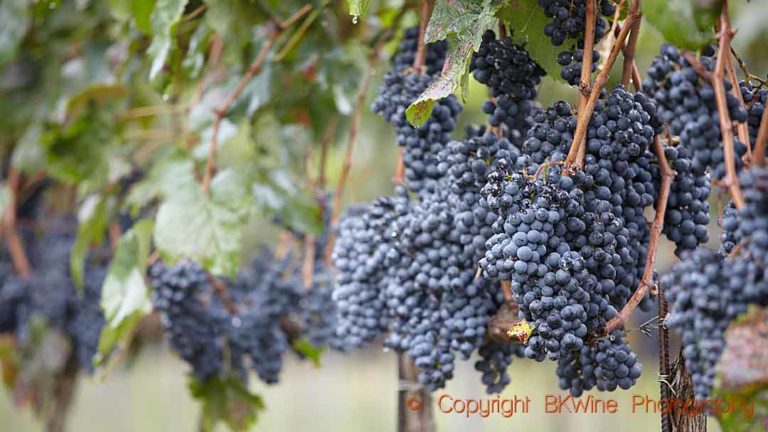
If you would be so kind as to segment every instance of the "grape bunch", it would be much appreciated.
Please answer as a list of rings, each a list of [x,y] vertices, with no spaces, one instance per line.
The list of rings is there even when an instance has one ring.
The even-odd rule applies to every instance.
[[[661,283],[666,287],[671,307],[671,313],[665,324],[680,333],[686,365],[691,372],[697,399],[706,399],[710,394],[715,378],[715,367],[725,347],[725,332],[731,322],[740,315],[746,313],[750,305],[768,306],[768,280],[765,273],[765,258],[768,247],[768,221],[764,218],[768,207],[768,168],[754,167],[741,173],[739,178],[744,194],[744,206],[738,210],[732,203],[725,209],[722,222],[724,228],[722,250],[718,251],[702,248],[684,253],[681,260],[669,273],[662,276]]]
[[[649,232],[643,211],[656,202],[658,166],[649,148],[660,125],[653,102],[642,94],[631,94],[619,86],[599,99],[588,128],[583,170],[564,173],[563,164],[572,141],[577,120],[566,103],[560,102],[536,115],[536,121],[529,131],[516,160],[497,164],[501,168],[491,172],[483,189],[480,204],[498,217],[491,226],[493,234],[487,238],[485,255],[478,261],[486,277],[510,280],[513,293],[524,318],[536,328],[525,349],[526,356],[539,361],[548,359],[574,365],[587,345],[588,335],[599,332],[626,302],[639,285],[649,241]],[[585,386],[569,380],[575,395]],[[617,386],[607,381],[598,388],[612,390]],[[651,306],[650,298],[645,298],[643,306]],[[621,383],[634,383],[636,376]]]
[[[683,259],[672,268],[670,272],[661,277],[661,282],[665,288],[671,307],[670,314],[664,324],[677,332],[681,338],[686,366],[692,376],[696,398],[702,400],[707,399],[713,386],[715,378],[716,366],[725,346],[724,336],[728,325],[738,316],[746,312],[750,303],[757,301],[764,304],[768,298],[764,273],[755,260],[743,256],[729,261],[716,251],[704,248],[683,253]]]
[[[765,106],[768,104],[768,89],[764,88],[756,88],[749,82],[742,81],[739,85],[743,99],[747,107],[747,121],[751,145],[755,145]]]
[[[530,122],[529,118],[535,109],[534,100],[537,94],[537,87],[546,73],[530,56],[524,47],[513,43],[511,36],[498,40],[493,30],[488,30],[483,34],[481,44],[477,52],[473,54],[470,67],[476,80],[490,88],[492,98],[483,105],[483,111],[490,116],[488,121],[491,126],[498,127],[504,126],[508,135],[513,141],[515,136],[521,137],[525,135]]]
[[[679,256],[684,250],[693,250],[708,241],[708,235],[707,226],[710,220],[708,199],[711,191],[711,183],[708,173],[698,174],[693,172],[693,159],[690,149],[681,145],[676,146],[667,146],[664,150],[670,166],[676,173],[671,185],[662,232],[676,245],[675,253]]]
[[[198,379],[204,380],[219,374],[223,368],[223,352],[226,336],[221,330],[224,326],[228,314],[224,306],[214,294],[204,269],[192,261],[185,261],[171,268],[158,264],[150,267],[149,276],[152,283],[152,297],[155,307],[160,313],[162,323],[171,346],[192,368],[194,374]],[[203,302],[207,298],[211,302]]]
[[[737,210],[731,205],[726,209],[724,220],[728,221],[724,225],[726,239],[735,244],[739,244],[741,249],[739,253],[759,262],[761,266],[766,263],[765,253],[768,248],[768,221],[765,217],[768,206],[768,169],[756,166],[749,170],[745,171],[738,177],[744,196],[744,206]]]
[[[402,70],[399,66],[402,60],[395,60],[394,69],[386,73],[378,94],[372,104],[372,110],[395,127],[398,145],[404,148],[403,160],[408,189],[418,191],[432,186],[440,176],[437,170],[437,154],[444,149],[456,127],[456,119],[462,108],[454,95],[437,101],[428,120],[422,125],[418,127],[411,125],[406,118],[406,110],[434,80],[435,76],[428,73],[423,75],[406,69]],[[395,54],[395,58],[410,58],[416,48],[406,41],[400,46],[401,50]],[[440,55],[426,56],[441,64],[443,60]],[[427,72],[433,68],[431,64],[426,64]]]
[[[399,241],[400,233],[394,229],[394,222],[407,215],[410,210],[410,204],[404,189],[400,188],[395,196],[379,198],[370,204],[352,208],[343,215],[339,223],[338,236],[333,253],[333,263],[336,270],[335,288],[333,294],[337,309],[336,333],[332,343],[335,349],[345,350],[360,348],[371,342],[386,331],[388,322],[385,292],[389,281],[395,242]]]
[[[722,179],[725,174],[724,155],[721,143],[721,134],[718,118],[714,90],[709,81],[703,79],[685,57],[681,51],[669,44],[663,44],[659,56],[655,58],[648,70],[648,77],[643,83],[644,90],[657,104],[660,119],[668,126],[671,133],[679,137],[681,145],[687,147],[693,156],[692,172],[696,175],[703,175],[709,168],[713,179]],[[730,91],[733,85],[730,81],[724,80],[726,90],[727,104],[731,120],[735,122],[747,121],[747,112],[740,106],[740,102]],[[698,62],[708,71],[714,70],[715,62],[712,50],[706,50]],[[737,171],[744,165],[741,158],[746,152],[746,146],[750,143],[742,143],[736,140],[735,145]]]
[[[574,40],[573,45],[558,55],[557,62],[562,66],[561,77],[572,86],[579,83],[583,60],[583,53],[587,16],[587,0],[539,0],[538,4],[550,21],[544,26],[544,34],[549,37],[553,45],[560,46],[570,39]],[[601,0],[596,16],[594,40],[595,44],[601,40],[609,29],[608,21],[599,16],[613,16],[617,7],[611,0]],[[593,51],[592,72],[595,71],[600,57],[598,51]]]
[[[39,233],[23,230],[22,235],[25,249],[34,272],[26,279],[13,273],[8,256],[2,255],[3,278],[0,287],[0,333],[13,334],[17,342],[23,347],[33,343],[33,323],[40,319],[49,327],[60,332],[68,338],[81,369],[91,373],[94,371],[93,363],[99,340],[105,321],[100,305],[102,285],[106,277],[107,267],[100,256],[108,254],[103,249],[95,250],[85,260],[82,291],[77,290],[70,271],[70,252],[75,242],[77,223],[73,217],[60,217],[52,221]]]
[[[626,341],[623,330],[616,330],[611,335],[600,339],[593,345],[585,345],[577,355],[558,361],[557,372],[560,388],[564,390],[568,390],[576,397],[582,396],[583,392],[596,388],[600,391],[613,391],[619,388],[626,390],[633,386],[642,373],[642,366]]]
[[[303,338],[316,347],[321,347],[331,342],[336,326],[336,309],[331,297],[333,290],[330,279],[319,263],[313,274],[312,287],[306,287],[290,255],[278,259],[270,250],[263,250],[231,280],[209,276],[201,266],[193,261],[185,260],[171,266],[160,263],[154,264],[147,272],[153,288],[152,299],[155,307],[160,313],[164,329],[171,346],[192,368],[193,374],[200,380],[225,375],[230,371],[245,382],[249,366],[266,384],[278,383],[285,354],[294,349],[294,341]],[[305,354],[296,351],[301,358]]]

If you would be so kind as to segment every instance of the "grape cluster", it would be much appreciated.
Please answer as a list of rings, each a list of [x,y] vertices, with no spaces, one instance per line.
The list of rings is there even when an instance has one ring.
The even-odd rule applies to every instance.
[[[768,88],[756,88],[749,82],[742,81],[739,85],[743,99],[747,107],[747,122],[749,129],[749,133],[751,145],[755,145],[758,132],[765,107],[768,102]]]
[[[675,330],[681,337],[686,366],[690,372],[693,380],[696,399],[707,399],[714,384],[716,366],[725,346],[724,338],[727,327],[736,317],[746,312],[750,303],[760,303],[764,305],[768,299],[768,287],[764,278],[764,272],[755,260],[747,257],[726,260],[717,251],[701,248],[683,254],[683,259],[672,268],[670,272],[661,277],[661,282],[665,288],[671,307],[670,316],[665,320],[665,325]]]
[[[488,121],[491,126],[498,127],[504,126],[510,138],[517,136],[524,136],[530,122],[529,118],[534,110],[534,100],[537,94],[537,87],[546,73],[530,56],[524,47],[513,43],[511,36],[499,40],[491,29],[483,33],[481,45],[472,58],[470,68],[476,80],[490,88],[492,98],[483,105],[483,111],[490,116]]]
[[[79,365],[84,371],[93,372],[93,361],[105,320],[100,306],[101,290],[108,269],[98,255],[103,254],[103,249],[86,258],[82,291],[78,292],[70,272],[70,252],[75,242],[76,222],[74,218],[62,217],[51,222],[42,233],[26,231],[22,235],[27,255],[34,270],[27,279],[13,274],[7,255],[2,257],[3,277],[0,287],[0,333],[12,333],[20,345],[24,346],[33,342],[32,324],[38,318],[51,328],[58,330],[68,338]]]
[[[499,282],[477,277],[476,261],[483,253],[487,225],[497,217],[476,206],[487,173],[495,168],[496,161],[517,157],[520,153],[505,139],[477,130],[467,140],[451,142],[437,155],[439,178],[434,187],[420,192],[414,200],[409,200],[401,189],[395,198],[382,198],[364,207],[351,210],[342,218],[334,254],[337,276],[335,297],[338,309],[337,335],[347,348],[357,348],[386,332],[385,345],[410,356],[420,370],[419,381],[432,391],[442,387],[452,377],[456,358],[466,359],[484,344],[488,322],[504,301]],[[501,350],[490,361],[496,366],[510,363],[512,353]],[[487,386],[490,391],[499,391],[504,386],[495,381]]]
[[[739,180],[744,196],[744,206],[737,210],[729,210],[726,217],[729,222],[725,227],[730,236],[729,240],[740,244],[741,248],[740,253],[757,261],[762,265],[766,263],[766,252],[768,248],[768,221],[765,216],[768,209],[768,169],[756,166],[749,170],[745,171],[740,175]]]
[[[703,175],[709,168],[713,178],[720,179],[725,175],[724,157],[714,91],[708,80],[703,79],[680,51],[672,45],[663,44],[659,56],[655,58],[648,70],[648,77],[643,83],[644,90],[658,105],[660,119],[668,125],[670,132],[680,138],[680,144],[688,148],[693,156],[692,172],[696,175]],[[733,85],[728,80],[724,80],[727,95],[727,104],[731,120],[735,122],[743,122],[747,120],[747,112],[740,106],[740,102],[730,91]],[[699,60],[702,66],[709,71],[714,70],[715,62],[711,50],[707,50]],[[746,143],[736,141],[735,146],[737,170],[744,166],[741,157],[746,151]]]
[[[398,194],[393,197],[382,197],[370,204],[352,208],[345,213],[340,220],[338,236],[333,253],[333,264],[337,271],[333,298],[336,303],[337,311],[336,335],[333,341],[334,348],[345,350],[360,348],[371,342],[385,331],[388,323],[385,294],[392,262],[393,244],[399,241],[399,233],[394,228],[394,222],[408,214],[411,206],[404,189],[399,189]]]
[[[654,104],[645,95],[629,93],[619,86],[599,100],[588,128],[583,170],[576,170],[568,175],[563,171],[563,163],[572,141],[577,120],[566,103],[560,102],[536,115],[536,123],[530,128],[517,159],[496,164],[499,168],[489,174],[482,190],[481,206],[498,216],[486,241],[486,253],[478,262],[487,277],[511,281],[512,290],[523,317],[536,328],[525,349],[526,356],[540,361],[548,358],[566,364],[577,364],[588,335],[600,331],[625,303],[639,285],[650,236],[643,210],[655,203],[656,194],[657,165],[649,147],[660,124],[656,117]],[[617,384],[600,383],[600,389],[615,389]],[[580,394],[580,384],[574,384],[574,394]],[[648,297],[644,306],[651,306]]]
[[[613,391],[619,388],[626,390],[633,386],[642,373],[642,366],[626,341],[623,331],[618,330],[607,337],[597,340],[593,346],[585,345],[577,355],[559,361],[557,369],[561,389],[568,390],[576,397],[581,396],[583,392],[596,388],[600,391]]]
[[[454,95],[437,101],[428,120],[421,126],[415,127],[409,123],[406,117],[406,110],[434,80],[435,76],[428,73],[423,75],[407,70],[400,70],[397,65],[401,62],[396,60],[394,69],[386,73],[378,94],[372,104],[372,110],[395,127],[398,145],[404,148],[403,160],[405,169],[405,175],[409,189],[416,191],[431,187],[440,176],[437,170],[437,154],[444,149],[456,127],[456,119],[462,108]],[[411,55],[411,44],[406,43],[401,48],[407,50],[396,53],[395,57],[402,56],[407,57]],[[427,71],[432,68],[427,64]]]
[[[524,349],[522,345],[514,343],[485,342],[478,350],[478,354],[481,358],[475,364],[475,369],[481,373],[481,381],[486,387],[488,394],[496,394],[501,392],[512,381],[507,369],[511,365],[513,357],[524,358]]]
[[[562,66],[561,77],[571,85],[576,85],[579,81],[583,60],[583,53],[587,16],[587,0],[539,0],[538,4],[542,9],[546,17],[550,18],[550,22],[545,25],[543,33],[551,39],[552,45],[561,46],[569,39],[573,39],[574,43],[571,47],[558,55],[557,61]],[[611,0],[601,0],[596,16],[594,42],[599,42],[609,29],[609,23],[599,15],[614,16],[616,5]],[[593,51],[593,58],[592,71],[594,72],[600,57],[598,51]]]
[[[262,250],[233,280],[210,277],[198,263],[186,260],[171,266],[156,264],[149,269],[149,278],[153,286],[152,298],[156,309],[160,312],[162,322],[172,348],[191,366],[195,376],[201,381],[233,371],[244,382],[247,378],[247,368],[251,367],[266,384],[278,383],[285,353],[295,348],[293,342],[302,338],[318,348],[330,343],[336,326],[331,280],[320,264],[315,270],[311,287],[305,287],[300,275],[290,256],[276,258],[270,250]]]
[[[191,365],[193,372],[198,379],[204,380],[220,373],[223,367],[222,353],[227,336],[221,332],[227,313],[223,305],[215,295],[203,268],[191,261],[187,261],[170,268],[158,264],[150,267],[149,276],[152,282],[152,297],[155,307],[160,313],[162,323],[172,348],[187,362]],[[204,302],[210,298],[210,303]]]
[[[671,185],[662,232],[676,245],[675,253],[679,256],[684,250],[692,250],[708,241],[708,235],[707,226],[710,220],[708,199],[711,191],[711,185],[709,175],[705,173],[697,175],[693,170],[693,157],[690,150],[683,145],[665,147],[665,154],[671,167],[676,173]]]

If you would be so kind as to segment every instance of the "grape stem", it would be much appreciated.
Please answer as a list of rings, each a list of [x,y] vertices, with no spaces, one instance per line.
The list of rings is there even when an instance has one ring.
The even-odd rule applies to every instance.
[[[22,242],[17,229],[17,220],[16,213],[19,199],[19,192],[21,184],[21,174],[18,168],[12,166],[9,170],[7,181],[9,192],[9,201],[3,216],[2,225],[2,230],[4,233],[7,247],[15,270],[21,278],[28,278],[31,274],[31,267]]]
[[[352,163],[352,159],[361,121],[363,108],[365,107],[366,96],[371,79],[374,74],[373,64],[372,67],[365,75],[358,91],[356,103],[352,118],[345,155],[337,187],[334,194],[334,202],[330,222],[330,226],[336,226],[340,217],[344,193]],[[324,258],[326,262],[330,262],[335,236],[332,229],[324,253]]]
[[[394,174],[392,180],[393,185],[397,186],[404,185],[405,181],[405,176],[404,171],[405,173],[404,158],[404,147],[400,147],[398,152],[398,156],[397,160]]]
[[[432,0],[422,0],[421,15],[419,26],[418,44],[416,54],[414,59],[413,68],[418,74],[424,74],[425,70],[426,49],[425,36],[427,25],[431,16],[432,6]]]
[[[589,96],[583,108],[581,106],[578,115],[578,121],[573,141],[565,162],[566,167],[572,167],[574,166],[583,167],[583,161],[586,147],[585,140],[589,122],[603,88],[617,59],[619,52],[623,50],[626,39],[634,22],[640,19],[642,15],[639,9],[639,0],[633,0],[630,6],[629,12],[624,24],[611,49],[609,56],[606,60],[605,66],[598,75],[592,87],[587,90]]]
[[[704,68],[691,52],[684,53],[686,59],[703,78],[709,81],[714,89],[724,154],[726,175],[721,184],[727,188],[736,208],[740,209],[745,203],[736,172],[733,127],[727,105],[724,81],[724,72],[730,50],[731,40],[734,34],[730,27],[727,6],[727,1],[724,1],[721,9],[719,28],[719,45],[714,73],[711,73]]]
[[[724,53],[726,61],[725,68],[727,76],[732,85],[731,93],[734,95],[739,102],[740,107],[746,108],[746,106],[740,89],[738,83],[739,81],[737,77],[733,60],[729,52]],[[752,151],[750,143],[749,130],[747,122],[740,122],[735,125],[739,140],[744,143],[747,149],[746,160],[751,162],[751,155]]]
[[[612,44],[615,40],[615,37],[619,34],[620,28],[619,20],[621,11],[624,6],[626,0],[621,0],[616,6],[611,26],[606,38],[601,42],[601,46],[600,50],[601,58],[605,58],[609,55]],[[599,66],[601,71],[605,67],[604,63]]]
[[[279,35],[279,31],[272,31],[271,35],[264,43],[255,60],[249,67],[246,73],[240,80],[233,91],[229,94],[222,104],[214,111],[215,118],[212,127],[208,158],[206,164],[204,177],[202,183],[202,189],[207,194],[215,169],[216,160],[218,145],[218,137],[220,128],[227,111],[231,106],[237,100],[248,84],[261,70],[269,52]]]
[[[511,289],[511,285],[510,281],[506,280],[502,280],[501,283],[502,288],[505,300],[508,302],[512,302],[513,300],[513,295]]]
[[[270,24],[270,35],[262,46],[257,56],[248,68],[247,71],[224,101],[214,112],[214,121],[212,127],[208,158],[206,164],[204,176],[202,182],[202,188],[205,194],[208,192],[211,180],[214,174],[218,147],[218,137],[222,121],[230,107],[235,103],[252,79],[260,73],[271,49],[283,31],[302,18],[313,9],[313,5],[307,4],[301,8],[284,21],[273,20]]]
[[[658,160],[661,173],[661,182],[660,191],[656,206],[656,213],[650,228],[650,236],[644,271],[639,286],[619,313],[606,324],[605,333],[609,334],[626,323],[632,313],[648,293],[652,285],[659,240],[661,235],[671,186],[675,173],[670,166],[665,154],[660,138],[656,136],[653,143],[654,152]]]
[[[736,60],[746,80],[752,80],[757,81],[760,85],[762,87],[766,86],[768,83],[766,80],[749,72],[748,68],[742,58],[741,58],[733,47],[731,47],[731,53]]]
[[[226,309],[233,315],[238,313],[238,308],[231,298],[228,294],[226,284],[211,274],[206,272],[207,277],[210,284],[214,289],[215,295],[219,298]]]
[[[584,37],[583,60],[579,84],[579,89],[580,93],[579,100],[579,113],[581,113],[587,103],[591,86],[591,81],[593,57],[593,49],[595,37],[596,17],[597,19],[596,6],[597,0],[587,0],[586,18]]]
[[[659,344],[659,372],[660,394],[662,400],[671,400],[672,396],[672,389],[669,384],[664,378],[670,376],[669,351],[669,331],[664,324],[668,311],[668,304],[664,294],[663,286],[659,285],[657,289],[658,316],[660,325],[658,326]],[[661,417],[661,432],[672,432],[671,418],[668,410],[662,410]]]
[[[668,305],[662,285],[656,285],[658,310],[659,359],[660,395],[663,400],[670,400],[672,396],[672,389],[666,378],[670,375],[669,354],[669,330],[665,327],[664,322],[668,313]],[[667,188],[667,197],[664,201],[668,201],[669,189],[676,173],[672,169],[664,153],[659,136],[657,134],[654,138],[654,150],[659,160],[663,175],[670,177],[669,184]],[[668,411],[663,410],[661,414],[661,432],[672,432],[672,421]],[[633,58],[632,65],[634,89],[638,92],[642,91],[642,81],[639,77],[639,73],[636,63]],[[649,274],[652,279],[655,262],[646,259],[646,266],[644,270],[643,279]],[[659,202],[654,222],[659,220],[663,221],[666,211],[666,204],[664,208],[664,215],[659,215],[658,211],[662,209]],[[651,236],[655,236],[657,245],[661,230],[651,230]],[[655,256],[657,252],[657,246],[652,250],[647,252]],[[646,286],[650,286],[651,279],[647,279]],[[666,130],[667,136],[670,136],[668,128]],[[627,320],[631,312],[625,318]],[[634,76],[636,72],[638,77]]]
[[[641,19],[637,19],[632,24],[626,46],[623,48],[623,60],[622,77],[621,81],[624,87],[628,89],[630,84],[630,79],[637,80],[633,75],[633,73],[636,69],[636,65],[634,60],[637,46],[637,43],[640,31]]]
[[[314,273],[315,255],[316,237],[313,235],[306,235],[304,242],[304,259],[302,265],[302,278],[305,288],[310,289],[313,285]]]

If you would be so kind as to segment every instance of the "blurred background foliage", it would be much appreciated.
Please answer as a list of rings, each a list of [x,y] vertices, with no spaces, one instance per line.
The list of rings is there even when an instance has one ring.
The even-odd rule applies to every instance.
[[[81,224],[102,228],[125,212],[140,220],[156,217],[148,208],[169,216],[155,219],[154,240],[163,258],[170,262],[184,255],[199,258],[213,273],[230,274],[262,245],[275,242],[278,236],[275,220],[299,232],[318,232],[323,221],[306,179],[319,179],[322,142],[327,142],[326,186],[333,190],[341,172],[356,95],[366,74],[376,74],[367,94],[344,202],[366,201],[389,193],[397,154],[393,130],[367,109],[402,28],[418,24],[418,2],[411,0],[373,0],[366,18],[351,18],[346,1],[250,0],[1,0],[0,5],[0,148],[4,178],[13,166],[30,179],[45,176],[54,182],[50,195],[62,210],[79,212]],[[263,430],[393,430],[395,421],[396,361],[392,354],[374,350],[354,355],[326,354],[319,369],[305,363],[289,362],[279,386],[258,388],[268,406],[258,423]],[[185,386],[185,366],[166,349],[157,331],[145,324],[137,335],[146,348],[112,369],[104,381],[82,376],[69,426],[76,431],[169,431],[193,429],[199,412]],[[541,414],[543,394],[558,394],[553,365],[519,361],[512,366],[513,383],[501,397],[529,396],[534,400],[531,413],[485,420],[437,414],[440,430],[539,430],[644,431],[658,428],[657,414],[628,414],[633,393],[658,397],[656,343],[637,333],[633,334],[647,371],[633,391],[607,395],[619,401],[623,415]],[[768,72],[768,8],[763,0],[733,1],[734,47],[754,75],[765,77]],[[31,413],[14,407],[11,393],[0,393],[0,431],[41,430]],[[469,361],[463,364],[445,392],[456,398],[484,398]],[[471,79],[460,126],[486,122],[480,108],[487,96],[485,88]],[[636,58],[641,71],[649,65],[663,39],[659,32],[644,22]],[[538,92],[542,106],[561,99],[576,103],[576,91],[548,76]],[[271,37],[274,45],[262,67],[231,105],[223,105]],[[217,169],[205,200],[196,184],[204,181],[213,133],[218,144]],[[126,197],[120,197],[116,186],[138,172],[141,178]],[[671,248],[665,242],[658,262],[662,271],[672,263]],[[183,215],[209,213],[223,216],[198,222]],[[307,7],[297,22],[280,23]],[[85,231],[80,235],[92,239],[105,233]],[[97,202],[104,211],[85,212]],[[217,109],[225,107],[217,126]]]

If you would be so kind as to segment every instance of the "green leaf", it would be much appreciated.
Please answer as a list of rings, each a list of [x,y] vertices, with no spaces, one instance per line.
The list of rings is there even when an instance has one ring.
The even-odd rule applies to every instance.
[[[202,402],[202,412],[200,426],[203,431],[212,431],[218,422],[224,422],[231,430],[242,431],[249,429],[257,420],[258,412],[264,409],[264,404],[260,396],[250,392],[245,383],[236,377],[215,377],[202,381],[190,376],[189,386],[192,396]]]
[[[162,69],[173,47],[175,47],[175,35],[177,25],[181,17],[188,0],[158,0],[151,15],[151,26],[153,38],[147,53],[151,61],[151,65],[149,79],[154,80],[158,75]]]
[[[265,13],[264,9],[258,2],[237,0],[204,0],[208,10],[205,15],[205,19],[209,26],[220,36],[224,38],[225,42],[236,47],[246,44],[251,40],[253,33],[252,31],[255,26],[268,20],[269,16]]]
[[[0,25],[0,68],[14,58],[18,46],[26,34],[28,26],[30,22],[30,15],[28,5],[28,0],[4,0],[0,2],[0,18],[3,22]]]
[[[252,201],[242,178],[229,169],[219,173],[212,179],[208,196],[203,191],[191,173],[174,181],[178,183],[178,188],[167,194],[157,213],[154,237],[157,249],[166,261],[174,262],[183,257],[193,258],[214,274],[233,276],[237,273],[239,266],[242,228],[247,218]]]
[[[143,32],[145,34],[152,34],[152,24],[151,19],[156,1],[154,0],[130,0],[131,6],[131,11],[133,15],[136,28]]]
[[[152,165],[147,176],[132,187],[125,200],[125,204],[130,208],[132,214],[137,214],[139,210],[155,200],[167,195],[172,195],[175,188],[184,187],[190,182],[194,182],[194,167],[193,162],[176,152],[172,152],[161,157]]]
[[[321,347],[317,347],[311,344],[308,340],[303,338],[299,339],[292,340],[292,345],[295,350],[302,356],[306,358],[316,367],[320,367],[320,362],[322,355],[325,350]]]
[[[13,154],[11,160],[11,164],[26,173],[37,173],[45,170],[45,157],[41,146],[40,139],[42,131],[42,126],[37,122],[32,124],[26,129],[13,150]]]
[[[148,298],[148,292],[144,278],[147,258],[150,252],[150,243],[153,230],[153,221],[144,219],[135,223],[131,229],[123,235],[118,243],[105,280],[102,289],[101,305],[106,322],[101,334],[96,361],[97,366],[104,364],[110,357],[117,345],[125,342],[131,338],[136,327],[142,317],[151,311],[151,305]]]
[[[714,41],[714,34],[710,31],[700,31],[693,16],[693,7],[690,0],[647,0],[641,3],[643,15],[656,29],[660,31],[666,40],[680,48],[694,50],[704,47]]]
[[[531,56],[547,73],[550,77],[563,82],[560,73],[561,67],[557,62],[557,55],[565,49],[563,46],[554,46],[549,37],[544,34],[544,27],[550,20],[538,5],[536,0],[512,0],[499,11],[498,15],[507,25],[516,44],[524,45]]]
[[[409,122],[416,126],[421,126],[430,116],[435,102],[454,93],[457,87],[468,82],[465,78],[469,72],[469,63],[473,50],[477,50],[482,40],[482,35],[486,28],[495,21],[495,14],[499,6],[489,0],[480,1],[462,0],[440,0],[436,4],[425,34],[425,39],[428,43],[448,38],[452,42],[441,75],[406,109],[406,116]],[[466,85],[462,94],[466,97]]]
[[[370,6],[371,0],[348,0],[349,9],[349,13],[354,19],[355,24],[359,18],[365,18],[366,15]]]
[[[723,0],[688,0],[691,2],[694,19],[697,29],[703,32],[712,32],[719,19],[719,17],[723,4]]]
[[[86,198],[81,205],[78,214],[78,229],[76,239],[70,255],[70,267],[73,281],[78,289],[81,290],[83,286],[83,282],[85,262],[88,252],[89,246],[95,243],[99,243],[103,240],[107,224],[107,197],[98,194],[94,194]]]
[[[66,114],[68,118],[76,118],[84,115],[90,107],[94,105],[99,106],[103,105],[107,101],[114,100],[118,100],[130,95],[130,91],[128,87],[121,85],[99,84],[94,84],[85,88],[81,91],[74,95],[67,101],[66,110]]]

